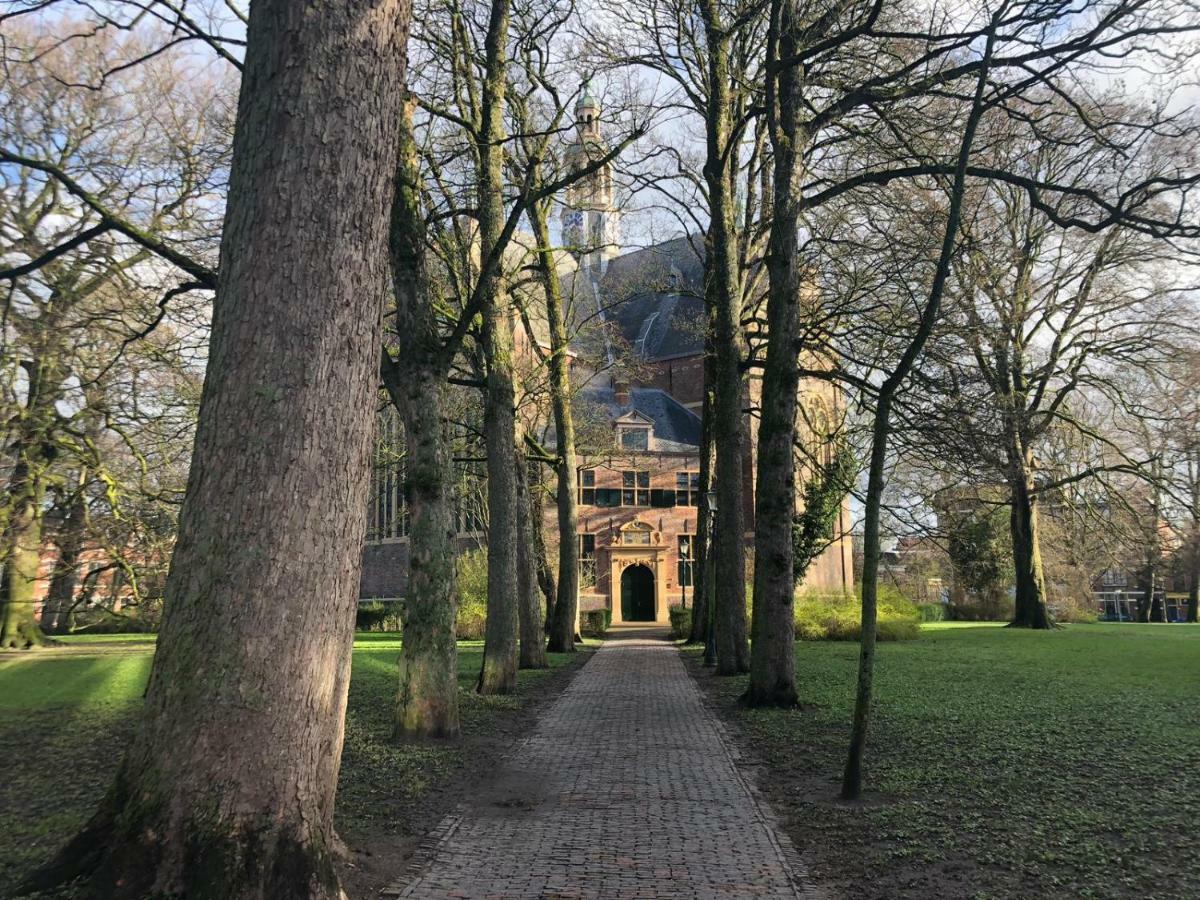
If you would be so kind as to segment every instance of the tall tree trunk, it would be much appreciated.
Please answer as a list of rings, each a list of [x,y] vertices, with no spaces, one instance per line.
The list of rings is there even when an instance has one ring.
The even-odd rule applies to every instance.
[[[758,441],[754,589],[750,682],[743,699],[750,706],[792,706],[796,704],[794,600],[795,588],[793,529],[796,492],[794,451],[799,383],[798,361],[801,313],[801,281],[798,245],[801,162],[800,147],[801,74],[798,67],[788,65],[773,73],[772,65],[795,54],[795,12],[792,0],[773,0],[768,38],[767,114],[774,161],[772,217],[768,251],[767,344],[763,375]]]
[[[533,551],[534,541],[534,507],[530,490],[529,467],[522,454],[518,454],[520,461],[517,468],[519,545],[524,550],[518,554],[518,610],[520,643],[519,650],[519,669],[538,669],[547,667],[547,662],[540,592],[537,577],[536,556]]]
[[[701,503],[697,508],[696,533],[693,549],[694,558],[693,571],[696,575],[693,586],[693,614],[689,643],[703,643],[707,640],[709,615],[708,599],[710,595],[706,581],[710,574],[706,562],[711,549],[712,518],[709,512],[706,497],[711,488],[714,456],[712,403],[713,397],[713,355],[710,351],[711,339],[706,341],[706,350],[703,368],[703,392],[701,416],[701,440],[699,466],[699,488]]]
[[[750,670],[746,623],[744,486],[743,482],[744,444],[741,310],[739,264],[737,253],[733,177],[733,153],[728,152],[734,129],[731,107],[732,78],[728,58],[729,35],[717,0],[701,0],[700,9],[707,38],[708,94],[706,116],[706,156],[704,174],[709,194],[710,216],[706,262],[706,300],[714,307],[714,374],[713,435],[716,448],[715,483],[718,507],[713,525],[714,532],[717,674],[737,674]]]
[[[401,115],[409,7],[406,0],[257,0],[251,10],[208,359],[190,477],[165,595],[164,617],[139,725],[97,814],[35,881],[40,887],[90,872],[89,897],[330,898],[343,899],[335,866],[332,814],[342,745],[382,337],[381,318],[387,283],[387,224]]]
[[[26,457],[41,455],[37,447],[23,446],[18,452],[18,459],[9,482],[9,503],[11,508],[6,532],[7,556],[5,565],[3,617],[0,621],[0,648],[25,649],[49,643],[40,626],[35,612],[36,590],[41,555],[43,527],[41,461],[31,464]]]
[[[450,738],[460,734],[455,616],[458,602],[455,572],[455,519],[452,498],[452,470],[444,413],[446,392],[445,367],[436,312],[430,295],[425,259],[425,231],[420,199],[420,176],[412,127],[412,102],[406,106],[400,137],[400,154],[391,219],[390,253],[396,313],[394,340],[399,351],[394,359],[386,349],[382,356],[381,376],[392,401],[403,419],[406,446],[405,497],[409,518],[409,567],[404,607],[402,648],[399,660],[399,688],[393,719],[396,738]]]
[[[538,486],[531,489],[532,522],[534,546],[533,550],[537,572],[537,579],[543,605],[542,624],[544,634],[549,634],[553,617],[557,591],[555,577],[548,558],[543,515],[543,500]]]
[[[64,634],[69,631],[70,615],[78,582],[80,559],[82,553],[86,520],[86,496],[82,479],[78,489],[72,494],[66,515],[55,539],[59,553],[53,569],[47,594],[41,614],[41,626],[46,634]]]
[[[873,420],[871,452],[864,515],[864,559],[859,663],[851,733],[841,792],[842,799],[858,799],[862,793],[863,768],[873,697],[873,676],[877,634],[878,572],[881,555],[880,524],[891,410],[895,396],[923,351],[937,321],[958,235],[967,170],[974,138],[985,109],[983,98],[994,47],[997,18],[993,18],[988,30],[981,66],[957,159],[954,177],[950,189],[948,214],[937,264],[927,300],[921,312],[918,328],[895,367],[879,387]]]
[[[489,527],[488,532],[488,589],[484,657],[477,688],[480,694],[507,694],[515,690],[518,664],[518,537],[519,525],[513,349],[513,324],[500,266],[486,267],[486,262],[497,249],[504,223],[503,186],[503,123],[506,83],[509,0],[493,0],[485,44],[485,75],[482,93],[482,127],[476,150],[479,158],[478,217],[483,306],[482,338],[487,369],[484,426],[487,455]]]
[[[873,423],[871,453],[865,502],[863,543],[864,558],[861,588],[862,602],[859,663],[850,742],[841,793],[844,799],[856,799],[861,796],[865,750],[869,732],[871,708],[873,697],[873,677],[876,646],[878,582],[879,564],[881,556],[880,524],[888,441],[890,433],[890,415],[893,390],[878,397]]]
[[[1200,530],[1193,524],[1193,532],[1191,540],[1190,555],[1189,590],[1186,617],[1187,623],[1197,623],[1200,619]]]
[[[566,316],[559,277],[552,254],[545,204],[534,203],[529,214],[538,248],[538,270],[545,296],[550,341],[549,380],[556,435],[557,516],[558,528],[558,575],[556,599],[550,625],[549,648],[551,652],[573,652],[579,609],[577,482],[577,463],[571,393]]]
[[[1032,490],[1032,481],[1028,474],[1027,457],[1021,450],[1010,454],[1010,525],[1015,577],[1015,605],[1012,626],[1047,630],[1052,627],[1046,604],[1045,584],[1041,557],[1037,499]]]
[[[43,505],[46,476],[54,458],[53,438],[57,415],[56,408],[67,373],[62,363],[61,333],[54,322],[47,322],[41,335],[35,360],[22,362],[27,378],[25,404],[15,419],[16,438],[13,450],[13,466],[8,481],[6,517],[3,529],[3,559],[5,574],[0,597],[0,648],[27,649],[52,643],[41,630],[35,610],[37,585],[42,547],[44,511]]]

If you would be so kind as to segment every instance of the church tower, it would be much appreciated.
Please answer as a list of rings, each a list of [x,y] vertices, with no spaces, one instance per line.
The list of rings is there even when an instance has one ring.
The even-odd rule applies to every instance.
[[[563,244],[575,255],[581,268],[589,268],[595,277],[602,275],[609,261],[619,253],[619,213],[613,205],[613,189],[612,168],[610,162],[590,175],[568,186],[561,217]],[[575,108],[576,140],[567,150],[564,159],[569,172],[577,172],[609,151],[600,133],[600,105],[591,92],[589,83],[585,82]]]

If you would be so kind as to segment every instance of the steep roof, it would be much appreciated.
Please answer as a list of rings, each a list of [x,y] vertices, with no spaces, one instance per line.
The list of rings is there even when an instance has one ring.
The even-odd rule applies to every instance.
[[[701,420],[694,412],[688,409],[663,390],[652,388],[631,388],[630,393],[630,402],[626,404],[618,403],[614,389],[606,386],[590,386],[580,395],[583,401],[604,410],[610,420],[614,421],[631,412],[639,413],[653,423],[653,432],[657,450],[691,450],[699,447],[701,435]]]
[[[597,286],[605,320],[612,325],[619,336],[640,359],[650,361],[703,353],[705,322],[703,295],[704,264],[702,243],[697,239],[683,237],[624,254],[611,260]],[[575,305],[576,316],[595,314],[594,302]],[[580,295],[591,294],[590,285],[579,284]],[[574,277],[585,278],[587,273],[581,272]]]

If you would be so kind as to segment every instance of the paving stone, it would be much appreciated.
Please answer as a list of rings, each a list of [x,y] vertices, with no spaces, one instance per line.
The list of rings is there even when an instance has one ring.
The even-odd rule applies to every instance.
[[[804,880],[800,861],[759,797],[739,771],[723,729],[707,710],[675,647],[651,636],[606,641],[479,794],[438,826],[438,840],[425,867],[406,884],[398,884],[386,893],[407,898],[503,898],[650,900],[811,897],[819,896]]]

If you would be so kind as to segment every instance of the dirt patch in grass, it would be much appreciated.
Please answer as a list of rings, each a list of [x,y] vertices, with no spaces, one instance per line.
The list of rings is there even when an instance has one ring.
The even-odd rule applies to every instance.
[[[747,710],[736,704],[746,679],[712,678],[689,652],[690,669],[757,766],[757,780],[809,867],[811,880],[850,900],[983,900],[989,898],[1156,898],[1170,900],[1200,897],[1200,867],[1189,836],[1200,815],[1200,709],[1195,698],[1200,629],[1182,626],[1074,626],[1047,634],[989,628],[927,630],[919,641],[880,646],[877,667],[877,711],[868,752],[867,799],[850,805],[837,799],[849,727],[858,646],[810,643],[797,645],[798,685],[806,706],[797,711]]]
[[[352,854],[342,874],[348,894],[357,900],[376,897],[380,889],[399,878],[425,834],[529,727],[543,705],[559,693],[590,656],[590,650],[550,656],[551,669],[519,673],[519,692],[507,697],[479,697],[471,691],[481,661],[482,645],[463,642],[458,659],[464,736],[460,742],[394,745],[389,741],[399,642],[391,635],[363,635],[356,641],[345,744],[335,814],[336,828]],[[99,802],[131,733],[152,657],[153,643],[108,642],[101,646],[0,654],[0,757],[7,761],[5,775],[0,781],[0,884],[12,886],[36,865],[43,863],[80,828]],[[63,898],[84,896],[67,890],[54,895]]]

